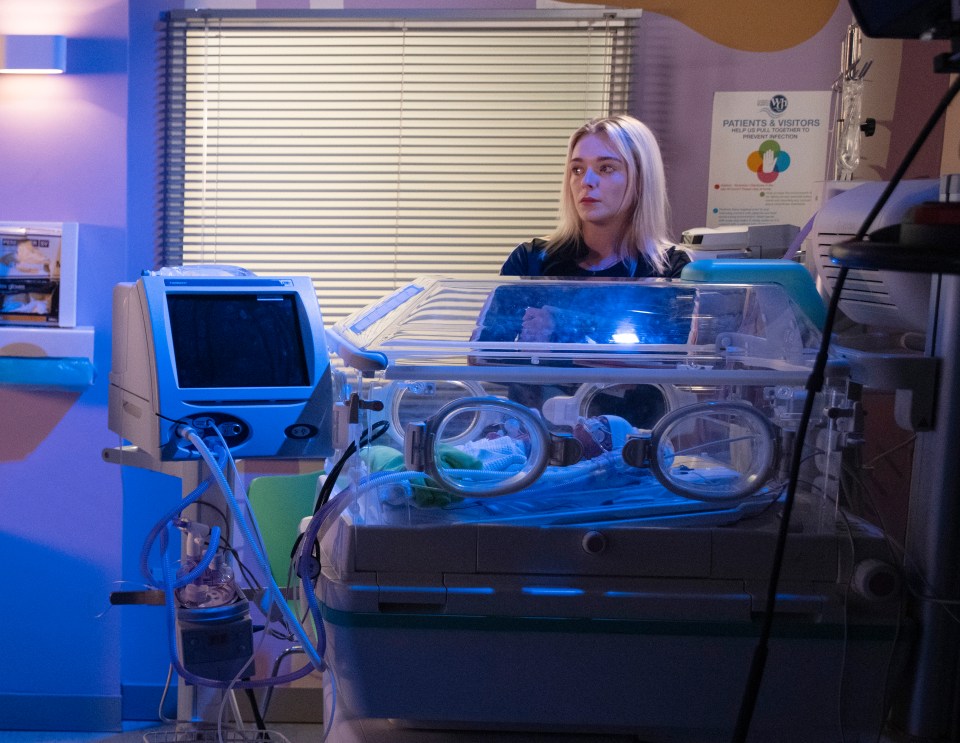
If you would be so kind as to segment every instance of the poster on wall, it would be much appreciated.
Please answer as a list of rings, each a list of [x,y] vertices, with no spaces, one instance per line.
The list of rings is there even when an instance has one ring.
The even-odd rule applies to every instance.
[[[831,93],[827,91],[773,92],[716,92],[714,98],[706,227],[749,225],[791,224],[802,227],[813,214],[815,193],[825,178],[829,142]]]

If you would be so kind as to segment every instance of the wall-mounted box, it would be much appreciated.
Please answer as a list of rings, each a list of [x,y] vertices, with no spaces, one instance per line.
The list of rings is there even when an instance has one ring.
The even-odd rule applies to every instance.
[[[78,223],[56,222],[0,221],[0,386],[14,385],[24,387],[59,387],[83,389],[94,382],[94,328],[89,326],[77,327],[77,286],[79,227]]]
[[[77,269],[78,265],[78,223],[18,222],[0,221],[0,325],[24,325],[69,328],[76,326]]]

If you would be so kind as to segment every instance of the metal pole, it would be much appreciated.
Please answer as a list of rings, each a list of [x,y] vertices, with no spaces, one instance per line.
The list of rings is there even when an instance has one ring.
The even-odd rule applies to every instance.
[[[960,625],[955,618],[960,610],[960,584],[960,375],[960,275],[934,275],[926,354],[939,360],[933,430],[917,433],[908,516],[905,561],[905,569],[913,587],[911,617],[917,624],[917,636],[910,669],[912,676],[904,706],[904,731],[925,741],[957,741],[960,730],[957,707],[960,693]]]

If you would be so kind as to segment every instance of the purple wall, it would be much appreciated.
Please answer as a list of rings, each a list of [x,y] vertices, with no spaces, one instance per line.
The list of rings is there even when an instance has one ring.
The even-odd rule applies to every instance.
[[[176,481],[149,473],[123,472],[101,462],[100,449],[118,444],[106,424],[106,387],[109,368],[110,287],[153,265],[154,227],[155,24],[161,10],[184,7],[183,0],[5,0],[0,6],[0,30],[4,33],[54,33],[68,36],[69,75],[27,80],[0,77],[0,160],[5,166],[0,185],[0,218],[82,222],[80,323],[96,327],[96,383],[81,393],[0,387],[0,556],[4,572],[3,673],[0,677],[0,725],[9,728],[64,729],[108,729],[119,725],[124,705],[140,686],[161,681],[166,669],[157,615],[134,608],[107,610],[107,598],[120,578],[137,578],[121,560],[123,536],[128,554],[140,542],[161,498],[177,497]],[[705,223],[712,95],[717,90],[827,90],[836,74],[849,13],[842,2],[831,22],[813,39],[781,53],[748,53],[723,48],[665,17],[647,13],[642,22],[637,70],[638,116],[648,121],[662,139],[677,230]],[[909,53],[903,72],[912,101],[898,110],[890,158],[903,151],[931,107],[941,82],[931,75],[914,85],[933,54],[925,49]],[[474,0],[456,5],[483,8],[532,7],[532,0],[504,2]],[[305,0],[260,0],[265,7],[304,8]],[[423,0],[416,7],[446,7],[444,0]],[[121,628],[126,638],[121,674]]]
[[[809,41],[778,53],[743,52],[720,46],[667,17],[650,14],[644,16],[638,47],[637,113],[658,133],[668,173],[668,185],[673,211],[674,236],[678,238],[683,229],[706,225],[713,92],[778,90],[783,91],[829,90],[840,69],[841,45],[852,17],[845,2],[841,2],[829,23]],[[921,125],[947,86],[946,76],[932,74],[932,57],[944,48],[932,43],[905,42],[895,114],[897,126],[892,129],[886,168],[879,168],[879,177],[890,177]],[[907,175],[938,173],[943,132],[942,124]],[[864,117],[876,115],[865,109]]]
[[[67,37],[68,75],[38,77],[0,76],[0,157],[4,175],[0,182],[0,221],[81,222],[78,324],[95,327],[95,384],[78,392],[49,387],[29,389],[0,383],[0,562],[4,567],[3,672],[0,676],[0,720],[5,728],[44,727],[103,728],[120,724],[119,613],[107,610],[112,583],[120,577],[121,492],[119,471],[101,462],[101,448],[118,443],[105,427],[107,371],[109,367],[109,292],[120,277],[126,242],[127,0],[5,0],[0,9],[0,31],[6,34],[58,34]]]

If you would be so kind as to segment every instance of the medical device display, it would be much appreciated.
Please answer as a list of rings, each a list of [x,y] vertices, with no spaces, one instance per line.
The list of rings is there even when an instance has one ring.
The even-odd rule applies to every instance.
[[[923,332],[928,319],[931,275],[924,273],[908,273],[860,268],[850,270],[841,294],[840,309],[852,320],[866,325]],[[833,290],[840,267],[830,259],[829,251],[832,245],[852,238],[886,187],[886,182],[870,181],[840,192],[825,201],[815,218],[811,232],[810,267],[815,273],[822,296],[827,297]],[[937,201],[939,196],[939,181],[935,179],[917,179],[900,183],[873,223],[874,229],[897,228],[909,209],[927,201]],[[908,254],[909,246],[902,249]]]
[[[778,283],[497,279],[471,281],[424,276],[327,330],[330,347],[344,362],[338,387],[347,415],[334,437],[337,449],[356,452],[305,529],[301,558],[318,542],[319,580],[303,582],[326,626],[328,664],[338,675],[338,702],[347,718],[381,718],[433,725],[631,731],[646,740],[707,740],[732,725],[761,605],[807,379],[821,337],[816,326]],[[883,690],[883,660],[895,635],[895,591],[847,602],[853,573],[861,563],[894,574],[882,533],[864,523],[841,533],[837,497],[843,452],[858,442],[861,415],[843,363],[830,364],[801,460],[802,492],[798,499],[781,611],[789,618],[766,683],[785,692],[764,697],[757,726],[784,742],[833,739],[839,713],[850,730],[871,729]],[[836,688],[845,663],[844,699],[872,700],[856,711],[837,703]],[[793,683],[798,666],[806,676],[802,690]],[[801,710],[822,710],[814,720]]]
[[[308,277],[260,277],[249,274],[171,272],[163,271],[144,275],[134,283],[117,285],[114,290],[112,367],[110,375],[109,427],[123,438],[160,460],[197,459],[196,448],[176,430],[187,425],[206,438],[222,438],[234,457],[323,457],[331,454],[331,389],[330,369],[321,316],[312,283]]]

